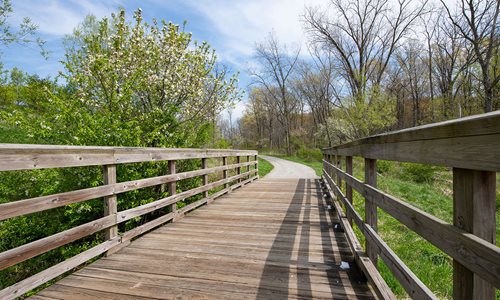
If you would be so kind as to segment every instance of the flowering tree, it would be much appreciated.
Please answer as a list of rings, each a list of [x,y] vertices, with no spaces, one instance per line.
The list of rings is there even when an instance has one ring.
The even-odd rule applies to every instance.
[[[238,101],[241,95],[236,86],[237,80],[234,75],[228,78],[227,72],[216,72],[216,55],[207,43],[193,42],[191,34],[184,31],[177,25],[163,21],[159,22],[155,20],[150,24],[144,22],[140,9],[135,12],[133,23],[128,23],[123,10],[109,19],[105,18],[98,23],[90,17],[74,34],[64,62],[67,71],[64,75],[69,85],[75,88],[75,95],[80,105],[86,108],[86,112],[100,118],[99,135],[106,139],[100,142],[110,145],[126,144],[152,146],[177,146],[194,145],[201,129],[200,124],[205,124],[223,109]],[[123,129],[136,131],[140,136],[132,136],[127,132],[119,132]]]

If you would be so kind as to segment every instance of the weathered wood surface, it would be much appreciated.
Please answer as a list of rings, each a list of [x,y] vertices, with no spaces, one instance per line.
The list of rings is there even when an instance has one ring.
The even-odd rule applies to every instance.
[[[373,293],[354,265],[354,258],[343,232],[334,232],[333,223],[338,221],[337,217],[328,209],[318,182],[313,179],[273,180],[267,179],[250,184],[188,214],[183,218],[144,235],[116,253],[97,261],[41,291],[34,298],[40,299],[79,299],[98,298],[103,299],[172,298],[235,299],[306,299],[314,298],[341,299],[374,299]],[[346,261],[352,267],[348,270],[340,270],[340,261]]]
[[[334,191],[330,191],[330,193],[335,193],[337,197],[344,206],[349,216],[350,214],[358,228],[377,250],[380,256],[391,272],[395,276],[412,299],[438,299],[404,263],[382,239],[374,229],[363,221],[363,219],[355,209],[353,205],[349,200],[342,192],[329,175],[325,171],[324,177]],[[353,233],[347,236],[355,253],[360,253],[362,250],[356,237]],[[373,285],[377,286],[378,290],[383,291],[389,289],[384,280],[382,282],[374,282]],[[344,222],[344,230],[347,232],[352,232],[351,223]],[[342,212],[342,208],[338,206],[337,211]],[[382,294],[380,298],[390,298]],[[377,277],[376,275],[368,277]]]
[[[372,200],[379,207],[403,224],[433,244],[444,252],[469,269],[478,274],[496,287],[500,288],[500,249],[493,244],[473,234],[463,230],[446,222],[386,193],[368,185],[344,172],[325,160],[324,163],[331,168],[339,175],[350,185],[364,196]]]
[[[151,186],[168,183],[169,191],[171,195],[175,194],[176,181],[208,174],[224,171],[227,176],[227,170],[235,168],[240,165],[235,164],[216,167],[179,173],[175,173],[175,161],[169,161],[169,175],[160,176],[123,182],[67,192],[5,203],[0,205],[0,221],[9,218],[41,211],[98,198],[110,196],[119,194]],[[244,163],[239,164],[245,166],[254,162]]]
[[[257,155],[257,151],[251,150],[235,150],[176,148],[146,148],[122,147],[69,146],[43,145],[20,144],[0,144],[0,171],[34,169],[104,165],[143,162],[148,162],[187,159],[218,157],[236,156]]]
[[[361,156],[365,158],[434,164],[452,167],[499,172],[500,166],[500,111],[428,125],[373,136],[323,150],[324,154],[348,156]]]

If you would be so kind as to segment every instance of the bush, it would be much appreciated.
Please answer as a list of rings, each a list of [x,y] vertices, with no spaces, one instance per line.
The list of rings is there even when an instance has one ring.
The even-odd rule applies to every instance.
[[[435,167],[430,165],[413,163],[401,163],[402,173],[402,178],[406,180],[410,180],[419,183],[423,183],[432,181],[434,177],[435,171]]]
[[[321,161],[323,156],[321,150],[316,148],[315,149],[301,148],[297,151],[297,157],[307,160],[312,161]]]
[[[393,162],[382,160],[377,160],[376,164],[378,172],[383,174],[390,173],[393,169]]]

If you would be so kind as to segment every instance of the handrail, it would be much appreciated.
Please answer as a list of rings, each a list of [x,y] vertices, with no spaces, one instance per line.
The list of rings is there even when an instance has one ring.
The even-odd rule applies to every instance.
[[[424,163],[442,166],[499,172],[500,168],[499,150],[500,146],[500,110],[490,113],[427,125],[387,133],[373,136],[337,146],[323,149],[323,153],[329,155],[352,156],[360,156],[365,158],[409,162]]]
[[[169,221],[175,221],[191,210],[208,203],[220,196],[257,179],[257,150],[184,149],[112,147],[97,147],[7,144],[0,144],[0,171],[31,170],[46,168],[81,167],[103,165],[104,184],[100,186],[0,204],[0,221],[71,204],[99,198],[104,198],[104,216],[98,219],[0,253],[0,270],[16,264],[97,232],[105,230],[106,238],[104,242],[75,256],[0,291],[0,299],[13,299],[103,253],[111,254],[129,243],[131,239]],[[151,162],[153,161],[168,161],[168,174],[160,176],[123,182],[116,182],[116,164]],[[123,193],[147,187],[165,185],[169,186],[169,195],[161,199],[122,211],[118,211],[116,197]],[[117,225],[133,218],[147,214],[168,206],[171,212],[125,232],[118,234]],[[201,169],[176,174],[175,160],[202,159]],[[177,193],[176,188],[177,181],[202,176],[202,185],[191,189]],[[176,209],[176,203],[201,193],[203,198],[180,209]],[[207,158],[222,159],[222,165],[209,168]],[[208,174],[222,173],[223,179],[209,183]],[[227,165],[228,157],[236,157],[237,163]],[[223,188],[211,195],[209,191],[219,187]],[[232,176],[227,175],[230,169],[238,173]],[[242,161],[239,157],[246,157],[246,161]],[[242,172],[242,167],[246,167],[246,172]]]
[[[376,267],[378,256],[382,259],[407,292],[410,297],[418,299],[437,299],[434,295],[384,242],[377,232],[377,208],[381,209],[413,231],[453,258],[453,299],[495,299],[495,287],[500,289],[500,248],[495,245],[496,224],[495,219],[495,198],[496,172],[500,170],[500,111],[491,113],[397,131],[370,137],[342,145],[323,149],[323,179],[331,196],[339,200],[347,212],[347,216],[338,211],[340,217],[347,232],[352,230],[353,221],[366,239],[366,254]],[[453,198],[454,220],[452,225],[376,188],[376,159],[423,163],[429,163],[453,168]],[[359,180],[352,175],[352,156],[362,156],[365,160],[365,182]],[[352,188],[365,197],[365,218],[361,217],[352,204]],[[345,157],[346,171],[341,169],[342,157]],[[357,239],[353,234],[347,234],[348,239]],[[345,194],[340,189],[345,181]],[[360,243],[355,240],[349,244]]]

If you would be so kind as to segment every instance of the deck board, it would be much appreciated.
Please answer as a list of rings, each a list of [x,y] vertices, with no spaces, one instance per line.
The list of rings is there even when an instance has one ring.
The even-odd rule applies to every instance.
[[[209,205],[200,208],[174,223],[168,224],[146,234],[111,256],[102,258],[66,277],[35,295],[39,299],[180,299],[355,299],[374,299],[373,293],[360,273],[354,266],[352,254],[343,232],[334,232],[332,223],[336,221],[335,216],[328,209],[316,179],[265,179],[248,185],[218,199]],[[341,261],[348,261],[352,269],[342,271],[339,267]]]

